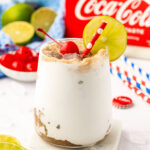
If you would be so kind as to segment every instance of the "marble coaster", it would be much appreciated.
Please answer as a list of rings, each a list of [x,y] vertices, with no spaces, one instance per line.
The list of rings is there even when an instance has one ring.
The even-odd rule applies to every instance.
[[[103,140],[95,145],[91,147],[79,149],[77,150],[117,150],[119,141],[120,141],[121,129],[121,121],[117,120],[113,120],[112,124],[112,128],[110,134]],[[28,150],[71,150],[73,149],[61,148],[51,145],[47,142],[41,139],[36,133],[37,132],[34,132],[31,138],[28,148]]]

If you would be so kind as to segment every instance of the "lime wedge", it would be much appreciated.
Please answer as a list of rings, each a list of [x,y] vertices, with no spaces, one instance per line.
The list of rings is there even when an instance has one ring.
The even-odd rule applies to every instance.
[[[0,135],[0,142],[6,142],[18,145],[20,145],[20,142],[14,137],[7,135]]]
[[[108,50],[110,61],[113,61],[119,58],[123,53],[126,49],[127,41],[127,33],[125,27],[117,20],[111,17],[107,16],[100,16],[96,17],[89,22],[84,29],[83,33],[83,37],[84,45],[86,46],[90,41],[102,22],[103,21],[107,22],[108,23],[106,27],[99,38],[98,39],[92,49],[91,52],[93,54],[97,53],[100,49],[108,49]]]
[[[1,142],[0,145],[0,150],[26,150],[24,147],[16,145],[16,144],[9,143],[5,142]]]
[[[15,21],[17,22],[13,22],[8,24],[2,28],[2,31],[6,33],[10,36],[14,43],[18,44],[19,45],[23,45],[29,43],[32,39],[34,35],[34,27],[30,24],[26,22],[22,21]]]
[[[50,9],[45,7],[42,7],[38,9],[32,14],[31,19],[31,23],[34,27],[36,31],[36,34],[43,39],[45,36],[44,34],[38,31],[37,32],[37,28],[41,28],[45,31],[48,32],[55,19],[56,15],[56,12]]]

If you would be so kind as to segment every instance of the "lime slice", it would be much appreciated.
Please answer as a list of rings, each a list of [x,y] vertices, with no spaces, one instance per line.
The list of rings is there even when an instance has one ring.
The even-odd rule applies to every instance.
[[[4,27],[3,26],[2,31],[6,33],[10,36],[14,43],[18,44],[19,45],[23,45],[29,43],[32,39],[34,35],[34,27],[30,24],[26,22],[22,21],[15,21],[17,22],[13,22],[8,24]]]
[[[18,145],[20,145],[20,142],[14,137],[7,135],[0,135],[0,142],[6,142]]]
[[[84,45],[86,46],[90,41],[102,22],[103,21],[107,22],[108,23],[106,27],[99,38],[98,39],[92,49],[91,52],[93,54],[97,53],[100,49],[108,49],[109,57],[110,57],[110,61],[113,61],[117,59],[122,55],[126,48],[127,42],[127,33],[125,27],[117,20],[111,17],[107,16],[99,16],[97,17],[96,17],[89,22],[84,29],[83,33],[83,37]]]
[[[56,12],[50,9],[45,7],[42,7],[38,9],[32,14],[31,19],[31,23],[34,27],[36,31],[36,34],[43,39],[45,36],[44,34],[38,31],[37,32],[37,28],[41,28],[46,32],[48,32],[55,19],[56,15]]]
[[[5,142],[1,142],[0,145],[0,150],[26,150],[24,147],[16,145],[16,144],[9,143]]]
[[[4,26],[9,23],[11,22],[18,21],[30,21],[30,17],[33,11],[33,9],[30,5],[23,3],[18,3],[20,4],[15,4],[15,5],[11,7],[3,13],[1,20],[2,24],[2,26]]]

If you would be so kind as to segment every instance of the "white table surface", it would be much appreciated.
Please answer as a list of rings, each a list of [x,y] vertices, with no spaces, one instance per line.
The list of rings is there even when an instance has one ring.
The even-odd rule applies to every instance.
[[[23,143],[27,144],[29,141],[34,129],[33,108],[33,104],[35,87],[35,83],[24,83],[13,80],[8,78],[3,78],[5,79],[0,79],[0,134],[9,134],[15,136],[20,139]],[[118,109],[113,107],[113,118],[121,120],[123,126],[121,138],[118,150],[150,150],[150,105],[145,103],[141,98],[136,96],[133,92],[123,85],[122,81],[115,77],[111,75],[112,87],[112,97],[124,95],[128,96],[132,98],[134,102],[134,106],[129,109]],[[139,65],[148,72],[150,72],[149,64],[150,66],[150,61],[146,60],[132,59],[135,63]],[[116,63],[120,64],[120,59]]]

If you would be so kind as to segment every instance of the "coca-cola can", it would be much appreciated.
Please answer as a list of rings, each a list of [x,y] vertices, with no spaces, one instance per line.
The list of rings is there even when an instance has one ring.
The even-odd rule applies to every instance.
[[[150,47],[150,0],[66,0],[66,4],[65,5],[66,9],[65,14],[66,34],[67,37],[82,37],[83,30],[85,26],[90,20],[96,16],[102,16],[102,15],[114,17],[115,18],[125,25],[127,31],[128,37],[128,44],[133,45],[143,46]]]

